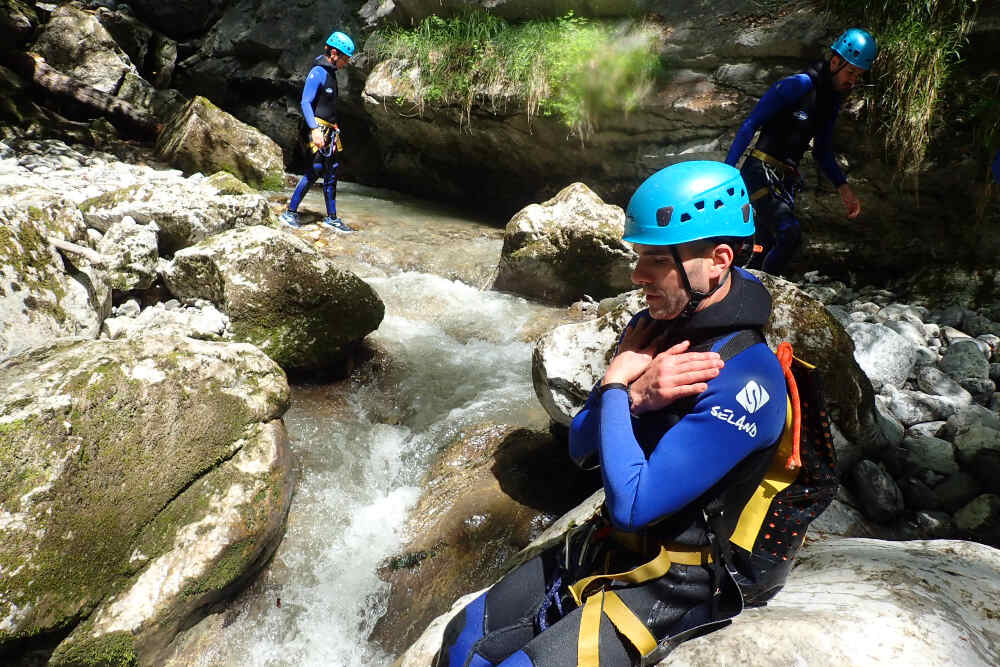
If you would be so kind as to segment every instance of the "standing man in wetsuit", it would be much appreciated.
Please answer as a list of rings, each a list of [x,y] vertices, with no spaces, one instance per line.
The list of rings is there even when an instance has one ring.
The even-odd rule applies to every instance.
[[[628,205],[624,239],[633,243],[639,258],[631,280],[643,290],[648,306],[631,320],[604,375],[571,425],[569,449],[576,462],[596,461],[601,467],[606,497],[603,515],[587,522],[564,541],[512,571],[458,614],[447,626],[434,667],[501,665],[507,667],[582,665],[596,667],[620,667],[657,662],[679,642],[725,624],[743,608],[740,595],[720,555],[736,524],[736,518],[760,483],[777,448],[786,418],[786,387],[781,366],[760,335],[771,311],[771,295],[753,275],[733,265],[752,248],[754,225],[746,187],[737,169],[719,162],[694,161],[676,164],[651,175],[636,191]]]
[[[750,143],[757,129],[761,130],[756,146],[743,164],[742,174],[749,188],[757,219],[758,233],[766,246],[761,268],[771,274],[782,274],[801,242],[801,229],[794,210],[794,197],[801,184],[798,166],[809,141],[813,140],[813,156],[839,192],[849,219],[856,219],[861,211],[861,205],[836,162],[832,149],[833,127],[843,101],[864,73],[870,69],[877,54],[875,37],[863,29],[849,28],[832,45],[833,54],[829,60],[817,62],[801,73],[781,79],[767,91],[741,126],[727,155],[726,163],[735,166]]]
[[[315,62],[306,79],[301,98],[301,107],[304,118],[310,130],[311,159],[308,167],[294,190],[287,209],[280,217],[281,222],[295,228],[301,227],[297,210],[307,191],[320,175],[324,176],[323,191],[327,214],[322,223],[337,232],[346,233],[355,231],[338,217],[336,207],[336,170],[339,164],[336,158],[341,146],[336,115],[336,106],[338,91],[336,72],[348,64],[355,51],[355,45],[349,36],[342,32],[335,32],[327,39],[324,54],[316,58]]]

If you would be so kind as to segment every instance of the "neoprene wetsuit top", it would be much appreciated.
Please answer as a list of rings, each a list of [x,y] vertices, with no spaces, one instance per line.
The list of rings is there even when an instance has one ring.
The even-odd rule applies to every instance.
[[[336,101],[338,93],[338,87],[336,77],[337,68],[328,62],[324,56],[320,56],[315,60],[315,64],[307,76],[300,103],[301,109],[307,125],[310,129],[314,129],[318,126],[317,117],[327,122],[336,123]]]
[[[800,122],[809,124],[809,128],[789,151],[787,155],[774,155],[780,160],[789,160],[797,166],[811,133],[813,140],[813,156],[829,179],[838,187],[847,181],[834,157],[832,147],[833,128],[842,103],[841,96],[829,89],[829,68],[826,62],[811,70],[783,78],[769,88],[740,127],[729,150],[725,162],[733,167],[749,145],[757,129],[764,127],[757,147],[771,153],[760,144],[772,138],[766,135],[774,135],[774,142],[780,142],[782,135],[795,133]]]
[[[680,538],[700,517],[697,500],[722,493],[719,488],[735,483],[730,473],[750,456],[775,445],[782,432],[786,416],[786,386],[780,363],[764,342],[754,344],[726,361],[718,376],[709,381],[706,392],[658,411],[631,416],[627,392],[618,388],[601,393],[597,386],[571,424],[570,454],[579,464],[596,454],[601,466],[610,520],[621,530],[636,531],[658,521],[672,539]],[[689,339],[693,348],[719,350],[740,330],[764,328],[770,312],[771,297],[754,275],[734,267],[731,278],[734,284],[724,300],[696,313],[685,322],[664,322],[668,332],[664,348]],[[648,310],[643,310],[632,319],[649,317]],[[760,476],[746,481],[755,488]],[[704,536],[690,537],[695,543]]]

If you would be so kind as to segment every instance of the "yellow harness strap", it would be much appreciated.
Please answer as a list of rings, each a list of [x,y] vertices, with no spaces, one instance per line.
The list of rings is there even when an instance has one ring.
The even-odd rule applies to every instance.
[[[602,590],[599,594],[592,595],[585,604],[581,613],[580,628],[578,639],[578,667],[599,667],[599,631],[604,595]]]
[[[673,563],[688,565],[704,565],[713,561],[709,549],[669,549],[661,545],[658,556],[628,572],[594,575],[580,580],[568,587],[576,603],[583,605],[578,640],[578,667],[599,667],[599,627],[602,613],[608,616],[617,629],[645,656],[657,646],[656,639],[641,620],[633,613],[615,592],[601,589],[588,593],[588,588],[595,583],[609,583],[613,581],[640,584],[665,575]]]
[[[657,647],[656,639],[641,620],[634,614],[614,591],[605,591],[604,596],[604,605],[603,610],[615,626],[632,644],[639,651],[640,655],[646,655]]]
[[[751,151],[750,155],[755,158],[762,161],[767,162],[786,171],[793,171],[794,167],[766,153],[755,148]]]
[[[770,194],[770,188],[765,186],[752,193],[749,198],[750,202],[754,202]]]
[[[786,398],[787,405],[785,425],[779,447],[763,479],[751,498],[742,510],[736,527],[730,539],[732,543],[748,551],[752,551],[753,547],[774,497],[792,483],[798,475],[800,469],[788,470],[784,464],[793,451],[793,433],[792,422],[793,412],[790,398]]]

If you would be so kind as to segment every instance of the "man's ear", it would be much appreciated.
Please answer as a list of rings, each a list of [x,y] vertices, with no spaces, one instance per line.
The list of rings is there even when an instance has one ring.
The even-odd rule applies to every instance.
[[[830,63],[831,65],[831,70],[835,72],[842,68],[845,63],[844,59],[837,53],[833,53]]]
[[[711,263],[710,267],[711,277],[721,277],[732,266],[735,256],[735,252],[729,244],[721,243],[714,246],[710,259]]]

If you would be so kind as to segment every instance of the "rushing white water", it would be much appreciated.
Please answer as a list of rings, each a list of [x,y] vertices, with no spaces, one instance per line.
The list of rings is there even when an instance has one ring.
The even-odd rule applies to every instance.
[[[401,547],[407,512],[419,497],[421,477],[437,451],[467,427],[491,421],[543,429],[548,422],[533,393],[530,373],[531,337],[543,326],[562,317],[560,311],[428,273],[401,271],[372,266],[364,276],[386,303],[386,318],[369,339],[385,363],[357,372],[350,382],[330,386],[294,387],[292,406],[284,418],[301,474],[284,538],[262,579],[227,613],[227,625],[208,647],[189,652],[199,665],[384,665],[394,659],[366,640],[384,607],[388,586],[375,575],[379,563]],[[501,243],[493,229],[449,216],[445,225],[449,239],[457,234],[476,239],[474,253],[450,252],[465,259],[464,273],[488,274],[499,255]],[[445,242],[425,205],[418,210],[425,229],[418,242],[427,251],[408,249],[409,256],[419,257]],[[354,195],[341,204],[344,209],[383,206],[362,195]],[[372,224],[343,243],[356,239],[361,249]],[[393,225],[407,215],[396,202]]]

